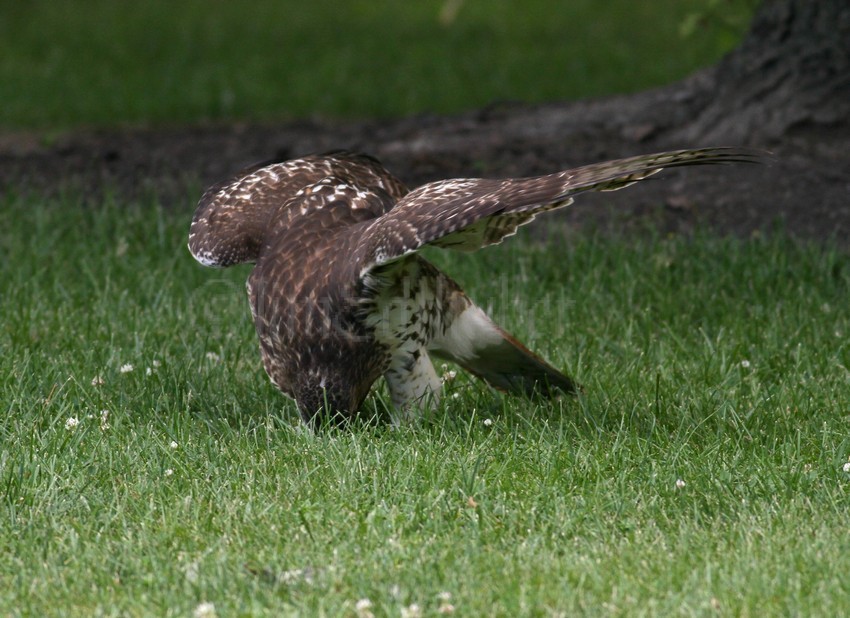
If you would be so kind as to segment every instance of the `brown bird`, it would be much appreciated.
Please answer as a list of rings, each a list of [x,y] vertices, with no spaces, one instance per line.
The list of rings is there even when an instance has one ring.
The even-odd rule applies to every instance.
[[[397,420],[437,401],[442,388],[430,357],[451,360],[498,389],[513,393],[548,397],[578,391],[575,382],[529,350],[490,319],[452,279],[416,253],[427,245],[470,252],[500,242],[540,213],[568,206],[580,192],[618,190],[669,167],[755,161],[759,155],[744,149],[712,148],[666,152],[598,163],[539,177],[511,179],[454,179],[428,183],[410,192],[373,157],[342,152],[254,166],[208,189],[201,198],[190,227],[189,250],[202,265],[223,267],[241,263],[256,263],[246,283],[264,366],[273,384],[296,400],[302,419],[313,427],[329,422],[340,424],[356,417],[375,380],[385,376]]]

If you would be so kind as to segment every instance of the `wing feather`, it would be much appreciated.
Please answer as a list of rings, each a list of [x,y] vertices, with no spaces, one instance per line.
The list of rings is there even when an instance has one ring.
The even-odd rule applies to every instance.
[[[391,174],[375,158],[343,151],[321,155],[314,155],[289,161],[260,163],[244,169],[233,176],[212,186],[203,193],[195,212],[189,234],[189,250],[198,261],[209,266],[227,266],[239,263],[254,262],[269,230],[277,225],[285,224],[303,212],[287,208],[301,192],[327,178],[334,178],[343,184],[389,196],[391,200],[376,200],[387,204],[387,208],[373,215],[379,216],[408,191],[403,183]],[[352,212],[351,224],[363,221],[363,212]]]
[[[414,252],[427,244],[469,251],[500,242],[540,213],[564,207],[572,203],[574,196],[589,191],[612,191],[626,187],[670,167],[759,161],[765,154],[754,150],[734,148],[708,148],[704,149],[673,151],[627,158],[589,165],[544,176],[514,179],[459,179],[434,182],[419,187],[402,198],[394,208],[369,224],[363,235],[364,272]]]

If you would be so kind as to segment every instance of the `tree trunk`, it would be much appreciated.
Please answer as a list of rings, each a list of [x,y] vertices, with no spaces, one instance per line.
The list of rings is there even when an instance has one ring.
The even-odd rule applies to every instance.
[[[765,0],[754,17],[749,32],[740,46],[709,71],[697,77],[705,104],[693,122],[681,128],[679,136],[686,141],[718,142],[773,141],[797,129],[826,128],[850,124],[850,3],[846,0]]]

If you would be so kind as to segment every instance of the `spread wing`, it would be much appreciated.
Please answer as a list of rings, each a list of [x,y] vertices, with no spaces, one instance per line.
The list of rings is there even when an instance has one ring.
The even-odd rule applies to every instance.
[[[572,203],[574,196],[587,191],[611,191],[621,189],[646,178],[666,168],[692,165],[755,162],[763,156],[758,151],[730,148],[708,148],[704,149],[672,151],[598,163],[539,177],[500,180],[490,179],[457,179],[429,183],[407,194],[388,212],[370,223],[363,235],[362,246],[364,263],[362,273],[407,255],[428,244],[443,247],[469,251],[500,242],[506,237],[514,234],[519,226],[529,222],[539,213],[564,207]]]

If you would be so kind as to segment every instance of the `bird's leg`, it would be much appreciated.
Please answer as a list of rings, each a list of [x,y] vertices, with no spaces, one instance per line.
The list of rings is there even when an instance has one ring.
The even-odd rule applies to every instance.
[[[394,408],[393,421],[397,424],[406,421],[410,421],[419,416],[417,412],[429,408],[434,408],[439,402],[441,383],[428,354],[424,348],[419,348],[410,353],[404,352],[395,356],[391,361],[390,366],[384,375],[390,391],[391,399]]]

